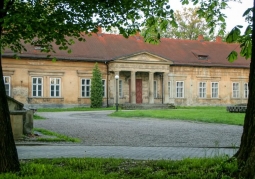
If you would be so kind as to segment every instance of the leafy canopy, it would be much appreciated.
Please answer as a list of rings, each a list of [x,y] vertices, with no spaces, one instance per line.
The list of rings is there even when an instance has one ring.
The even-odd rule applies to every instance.
[[[21,52],[22,50],[26,50],[23,45],[25,43],[30,43],[33,45],[44,45],[43,51],[49,52],[54,50],[51,43],[54,42],[63,50],[68,50],[71,52],[68,46],[74,43],[73,37],[85,42],[84,35],[89,33],[98,31],[98,25],[108,30],[112,27],[116,27],[123,36],[126,37],[139,31],[142,26],[151,26],[155,23],[154,20],[156,18],[161,20],[160,24],[162,28],[166,27],[165,23],[173,16],[173,12],[170,8],[169,2],[166,0],[105,0],[106,1],[100,0],[97,1],[93,0],[11,0],[4,0],[4,6],[0,8],[0,17],[1,37],[0,42],[3,48],[9,48],[16,52]],[[157,37],[153,40],[158,40]]]
[[[192,8],[188,8],[184,7],[181,11],[178,10],[174,13],[176,22],[178,25],[178,27],[174,27],[168,26],[167,30],[162,34],[163,37],[179,39],[185,39],[196,40],[199,35],[203,35],[205,40],[213,40],[215,36],[214,35],[209,33],[207,24],[204,18],[202,18],[198,17],[197,11],[200,9],[198,7]]]

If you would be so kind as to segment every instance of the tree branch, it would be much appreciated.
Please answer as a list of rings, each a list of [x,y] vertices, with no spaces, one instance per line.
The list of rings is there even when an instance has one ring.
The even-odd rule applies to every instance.
[[[10,11],[11,6],[13,5],[15,0],[9,0],[6,5],[6,7],[4,11],[4,17],[7,13],[9,9]],[[3,0],[3,1],[4,1],[5,0]]]

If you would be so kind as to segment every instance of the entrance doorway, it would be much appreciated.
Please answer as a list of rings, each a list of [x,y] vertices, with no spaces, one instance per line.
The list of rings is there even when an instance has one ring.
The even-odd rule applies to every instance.
[[[141,104],[142,102],[142,79],[136,79],[136,102],[137,104]]]
[[[136,79],[136,102],[137,104],[141,104],[142,102],[142,79]],[[130,98],[129,102],[131,102],[131,80],[129,80],[129,100]]]

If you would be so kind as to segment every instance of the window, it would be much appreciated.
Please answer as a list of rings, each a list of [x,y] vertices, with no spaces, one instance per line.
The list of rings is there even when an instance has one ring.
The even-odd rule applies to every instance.
[[[90,85],[90,79],[81,79],[81,96],[84,97],[90,97],[90,87],[91,83]]]
[[[171,96],[171,82],[169,80],[168,85],[168,89],[169,99]]]
[[[232,97],[235,98],[239,98],[239,91],[240,93],[239,87],[239,83],[234,82],[232,86]]]
[[[157,82],[158,81],[154,80],[154,98],[157,98]]]
[[[208,58],[208,56],[206,55],[198,55],[198,59],[201,60],[207,60]]]
[[[102,96],[105,97],[106,95],[106,80],[103,79],[102,82],[103,89],[103,93]]]
[[[218,89],[219,91],[218,86],[218,82],[213,82],[212,85],[212,98],[218,98]]]
[[[199,98],[206,98],[206,83],[204,82],[200,82],[199,85]]]
[[[10,96],[11,89],[10,88],[10,77],[8,76],[3,76],[3,78],[5,86],[6,95]]]
[[[123,97],[123,81],[121,80],[119,80],[119,97]]]
[[[248,98],[249,92],[248,83],[245,83],[244,86],[244,98]]]
[[[50,96],[53,97],[60,97],[60,83],[61,79],[59,78],[50,78]]]
[[[32,96],[35,97],[40,97],[44,96],[41,94],[43,94],[42,90],[43,80],[41,77],[33,77],[32,80]]]
[[[176,85],[176,97],[179,98],[183,98],[184,96],[184,82],[178,82],[177,80]]]

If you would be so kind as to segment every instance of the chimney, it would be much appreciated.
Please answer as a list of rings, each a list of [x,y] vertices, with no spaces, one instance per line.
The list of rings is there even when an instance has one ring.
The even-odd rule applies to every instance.
[[[222,41],[222,37],[218,36],[217,35],[215,42],[221,43]]]
[[[196,40],[200,41],[204,41],[203,35],[201,34],[202,35],[198,35],[198,39]]]
[[[102,36],[102,27],[100,26],[98,26],[97,29],[98,30],[97,33],[98,36]]]
[[[138,31],[137,30],[134,36],[136,39],[136,40],[140,40],[140,32]]]

